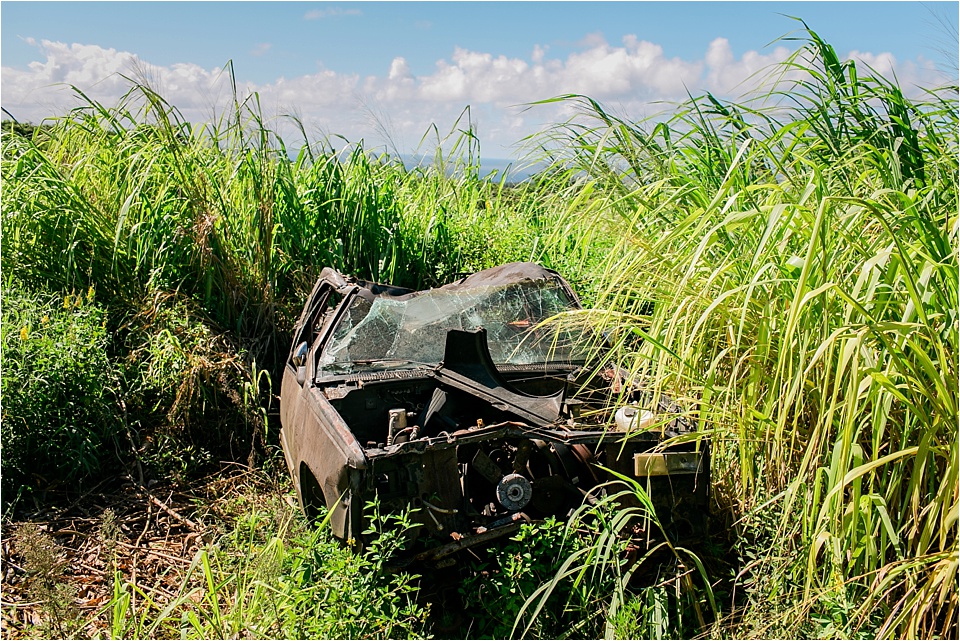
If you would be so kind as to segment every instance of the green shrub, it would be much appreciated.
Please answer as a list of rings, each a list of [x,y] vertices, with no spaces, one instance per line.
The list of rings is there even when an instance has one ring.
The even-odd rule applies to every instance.
[[[534,638],[562,638],[571,635],[575,638],[590,638],[602,634],[603,617],[594,617],[587,597],[588,587],[574,585],[573,579],[565,579],[551,595],[539,616],[530,616],[532,608],[524,607],[530,596],[556,575],[568,555],[583,547],[584,543],[578,535],[570,536],[564,523],[550,517],[544,522],[523,524],[515,536],[492,547],[479,557],[484,560],[475,563],[460,590],[467,616],[472,617],[471,635],[492,638],[511,638],[523,630],[523,625],[531,624],[529,635]],[[514,631],[516,619],[525,609],[522,625]]]
[[[134,584],[115,578],[115,595],[110,605],[115,614],[112,623],[114,637],[155,638],[243,638],[392,639],[423,638],[427,623],[427,608],[416,601],[415,576],[384,570],[393,552],[403,546],[410,515],[380,515],[374,506],[372,542],[364,552],[356,552],[334,538],[325,521],[318,527],[299,513],[293,515],[290,505],[278,493],[266,497],[248,497],[226,510],[238,509],[240,514],[232,530],[196,555],[173,602],[164,607],[142,600],[136,607],[129,596],[140,589]]]
[[[124,353],[124,395],[130,427],[136,434],[139,458],[154,475],[178,478],[200,472],[212,461],[223,458],[238,461],[249,454],[255,430],[263,428],[262,416],[250,407],[251,403],[241,395],[247,382],[242,362],[243,352],[204,315],[197,305],[182,296],[168,295],[142,304],[144,309],[126,321],[122,349]]]
[[[103,471],[117,461],[115,440],[118,428],[116,393],[119,374],[107,354],[110,337],[105,324],[105,311],[95,303],[92,287],[85,295],[29,292],[17,283],[9,283],[4,287],[2,309],[2,377],[1,381],[3,493],[5,503],[26,491],[57,482],[69,485]]]

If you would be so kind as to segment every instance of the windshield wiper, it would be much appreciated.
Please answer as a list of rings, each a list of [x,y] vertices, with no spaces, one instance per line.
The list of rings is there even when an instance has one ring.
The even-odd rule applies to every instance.
[[[424,367],[433,368],[438,364],[408,359],[386,358],[377,358],[375,359],[363,359],[350,361],[342,364],[345,366],[356,365],[370,366],[371,365],[384,366],[407,365],[414,365],[418,367]]]

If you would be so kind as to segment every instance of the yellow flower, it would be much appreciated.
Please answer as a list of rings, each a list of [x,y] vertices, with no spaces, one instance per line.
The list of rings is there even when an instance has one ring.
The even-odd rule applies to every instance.
[[[29,335],[29,327],[30,326],[26,325],[20,330],[20,337],[21,341],[26,341]]]
[[[43,315],[41,319],[42,324],[47,324],[49,321],[50,320],[48,315]]]
[[[67,293],[64,297],[64,301],[63,306],[64,309],[69,309],[70,307],[70,299],[71,295]]]
[[[81,295],[77,295],[74,299],[74,304],[73,302],[74,307],[78,307],[81,305],[82,301],[82,297]]]
[[[95,293],[95,290],[93,285],[92,285],[88,288],[87,297],[87,301],[89,302],[93,302]]]

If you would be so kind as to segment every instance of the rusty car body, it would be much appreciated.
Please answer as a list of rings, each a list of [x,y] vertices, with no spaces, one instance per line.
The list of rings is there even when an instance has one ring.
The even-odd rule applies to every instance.
[[[690,438],[664,448],[664,439],[694,432],[694,423],[669,413],[669,401],[660,400],[655,408],[642,389],[632,389],[620,369],[597,358],[596,337],[585,330],[554,328],[545,321],[581,307],[576,294],[558,273],[531,263],[514,263],[476,273],[443,287],[417,292],[348,277],[329,267],[323,270],[295,327],[291,350],[284,369],[281,394],[282,448],[303,509],[311,516],[326,506],[334,534],[344,540],[363,541],[365,503],[377,497],[381,512],[413,507],[419,530],[417,560],[437,564],[461,549],[515,532],[523,521],[566,516],[583,502],[595,485],[611,478],[609,470],[640,480],[647,487],[661,521],[673,536],[701,533],[706,519],[709,484],[709,449],[705,440]]]

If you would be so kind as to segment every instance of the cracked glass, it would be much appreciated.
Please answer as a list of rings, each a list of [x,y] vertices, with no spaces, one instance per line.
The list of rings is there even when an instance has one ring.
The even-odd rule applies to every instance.
[[[443,359],[447,330],[454,329],[470,331],[485,327],[491,356],[497,365],[524,365],[562,363],[583,363],[586,352],[581,332],[542,324],[548,319],[573,307],[558,283],[550,281],[522,281],[513,283],[455,291],[438,289],[407,298],[378,297],[371,301],[358,296],[351,301],[349,309],[341,320],[320,359],[320,374],[339,374],[363,371],[438,365]]]

